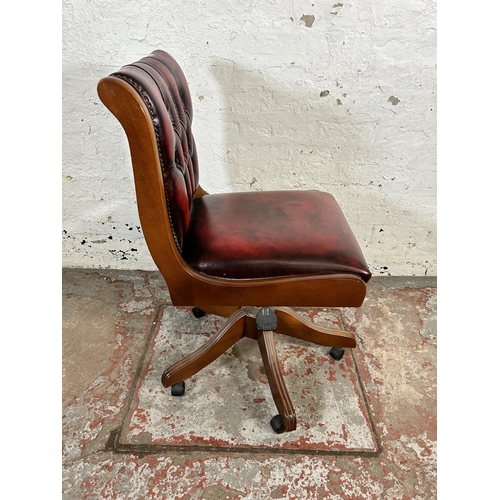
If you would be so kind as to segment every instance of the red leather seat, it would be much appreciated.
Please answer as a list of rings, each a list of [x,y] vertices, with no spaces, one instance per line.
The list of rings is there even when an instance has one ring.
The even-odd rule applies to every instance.
[[[188,265],[202,273],[222,278],[245,279],[287,276],[354,273],[367,282],[371,275],[358,243],[335,199],[330,194],[317,191],[264,191],[260,192],[229,193],[205,196],[194,199],[191,211],[189,227],[184,239],[182,254]]]

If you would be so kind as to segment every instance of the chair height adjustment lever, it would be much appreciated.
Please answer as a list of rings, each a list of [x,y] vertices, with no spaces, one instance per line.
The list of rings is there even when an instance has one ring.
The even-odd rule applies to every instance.
[[[256,322],[256,328],[261,331],[273,331],[277,328],[278,324],[278,319],[274,311],[270,307],[266,306],[260,309],[257,314],[255,318]]]

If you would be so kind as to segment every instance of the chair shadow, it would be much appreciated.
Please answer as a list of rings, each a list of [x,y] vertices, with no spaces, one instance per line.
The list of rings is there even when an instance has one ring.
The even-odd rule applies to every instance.
[[[401,248],[398,265],[411,258],[408,252],[414,247],[419,236],[433,237],[430,231],[424,231],[428,224],[428,215],[421,213],[418,206],[409,206],[400,201],[401,195],[408,186],[409,179],[400,175],[387,180],[387,167],[381,159],[384,155],[377,138],[377,125],[384,122],[392,111],[384,108],[386,96],[380,106],[367,97],[360,103],[334,80],[324,84],[325,88],[305,87],[301,82],[285,87],[270,71],[250,70],[233,61],[219,58],[211,63],[211,71],[220,88],[224,104],[221,110],[224,114],[223,127],[227,186],[230,191],[275,190],[301,189],[326,191],[333,195],[339,203],[363,250],[373,248],[365,255],[382,261],[383,265],[369,267],[377,274],[390,276],[394,269],[388,265],[379,248]],[[406,228],[418,228],[418,234],[412,229],[405,230],[405,243],[401,245],[401,230],[393,224],[397,217],[405,221]]]
[[[366,142],[365,138],[354,136],[353,131],[361,128],[352,126],[353,118],[349,110],[349,100],[344,97],[334,82],[333,89],[307,89],[287,88],[256,70],[249,70],[230,60],[218,60],[211,65],[212,72],[222,91],[224,103],[225,122],[224,131],[225,137],[227,174],[235,190],[312,189],[325,190],[325,185],[331,193],[336,186],[340,187],[359,180],[355,170],[361,167],[346,160],[345,156],[352,156],[350,151],[360,142]]]

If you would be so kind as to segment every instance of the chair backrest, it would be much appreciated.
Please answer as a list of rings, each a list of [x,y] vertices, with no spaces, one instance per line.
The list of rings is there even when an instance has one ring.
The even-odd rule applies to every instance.
[[[172,232],[178,250],[182,251],[183,239],[188,227],[191,207],[194,194],[198,186],[199,178],[197,154],[191,127],[193,113],[192,102],[186,78],[177,62],[165,51],[158,50],[132,64],[127,65],[111,75],[128,83],[138,92],[146,105],[153,122],[162,174],[166,200]]]

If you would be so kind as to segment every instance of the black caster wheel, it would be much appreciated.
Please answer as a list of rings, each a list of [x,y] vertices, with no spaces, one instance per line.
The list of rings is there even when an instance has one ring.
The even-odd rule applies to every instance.
[[[206,315],[206,312],[202,310],[197,307],[193,307],[192,311],[193,315],[197,318],[200,318]]]
[[[185,381],[182,381],[178,383],[171,386],[171,395],[174,396],[183,396],[185,392]]]
[[[343,358],[345,351],[343,348],[332,347],[329,354],[330,354],[331,357],[336,360],[340,360]]]
[[[275,433],[280,434],[285,432],[285,428],[282,422],[279,414],[277,415],[271,419],[270,424],[273,429]]]

